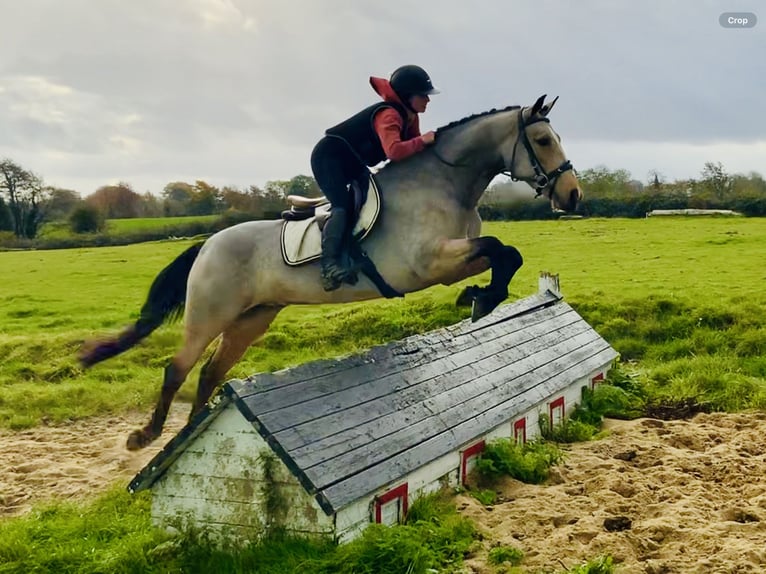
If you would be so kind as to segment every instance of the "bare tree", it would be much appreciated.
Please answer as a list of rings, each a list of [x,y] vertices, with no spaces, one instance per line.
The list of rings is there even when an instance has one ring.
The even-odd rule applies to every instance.
[[[41,205],[45,199],[46,189],[41,178],[32,172],[25,169],[10,159],[2,159],[0,163],[0,193],[4,194],[13,220],[13,231],[16,236],[22,238],[35,238],[43,216]]]
[[[721,162],[705,162],[704,167],[701,174],[702,178],[700,184],[705,190],[717,200],[722,201],[726,199],[731,188],[732,180],[731,176],[726,172]]]

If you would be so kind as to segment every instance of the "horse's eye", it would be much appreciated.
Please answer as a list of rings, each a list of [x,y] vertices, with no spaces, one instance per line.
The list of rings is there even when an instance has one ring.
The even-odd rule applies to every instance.
[[[548,146],[552,143],[550,137],[546,136],[535,140],[538,145],[543,146]]]

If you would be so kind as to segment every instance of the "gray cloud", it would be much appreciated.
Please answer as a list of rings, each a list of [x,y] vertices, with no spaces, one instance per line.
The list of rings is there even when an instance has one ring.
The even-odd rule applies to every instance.
[[[371,4],[348,0],[270,2],[263,0],[114,1],[0,0],[4,31],[0,39],[0,156],[8,156],[43,175],[49,183],[88,192],[116,178],[133,182],[137,189],[158,192],[168,180],[205,178],[217,185],[247,185],[309,172],[308,155],[323,130],[376,98],[366,79],[371,75],[387,75],[401,63],[420,63],[444,92],[435,98],[421,123],[431,129],[468,114],[510,104],[530,104],[542,93],[562,96],[551,119],[579,169],[600,164],[626,168],[642,180],[650,169],[659,168],[670,177],[695,177],[706,161],[722,161],[731,170],[765,170],[760,155],[766,136],[766,115],[759,112],[766,84],[762,57],[766,45],[763,23],[750,30],[721,29],[717,19],[723,11],[760,11],[755,0],[733,7],[728,0],[651,0],[642,3],[548,0],[484,0],[472,4],[458,0],[392,1]]]

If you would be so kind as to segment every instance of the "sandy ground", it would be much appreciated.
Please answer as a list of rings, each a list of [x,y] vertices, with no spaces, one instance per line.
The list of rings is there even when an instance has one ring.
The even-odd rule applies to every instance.
[[[126,484],[185,424],[190,405],[175,403],[172,408],[162,436],[146,449],[138,452],[128,451],[125,447],[127,436],[133,430],[141,427],[149,421],[150,412],[141,412],[127,416],[90,419],[66,425],[43,427],[18,432],[0,431],[0,517],[19,514],[29,510],[32,504],[50,499],[72,499],[91,495],[122,481]]]
[[[523,571],[557,572],[609,552],[620,565],[617,571],[624,574],[706,573],[766,573],[766,413],[748,414],[700,414],[689,421],[661,421],[649,418],[632,421],[609,421],[610,437],[570,447],[565,463],[558,466],[548,485],[533,486],[507,479],[496,488],[503,501],[487,508],[471,497],[462,496],[458,504],[466,515],[478,522],[487,538],[484,546],[511,545],[524,551]],[[486,565],[486,548],[469,562],[469,571],[480,573],[495,572]]]
[[[621,574],[720,573],[766,572],[766,413],[735,414],[700,414],[690,421],[662,421],[650,419],[608,421],[609,437],[569,447],[565,462],[556,468],[548,485],[531,486],[509,479],[496,486],[500,499],[490,508],[464,494],[456,500],[461,511],[475,521],[485,537],[481,550],[467,560],[466,572],[487,574],[505,570],[487,564],[487,550],[494,545],[510,545],[523,550],[522,572],[558,572],[606,552],[619,561]],[[134,454],[123,447],[128,433],[145,421],[147,413],[85,421],[68,425],[17,432],[0,431],[0,516],[18,515],[28,510],[32,503],[50,498],[76,498],[90,496],[119,480],[127,483],[184,424],[188,405],[174,405],[165,435],[148,449]]]

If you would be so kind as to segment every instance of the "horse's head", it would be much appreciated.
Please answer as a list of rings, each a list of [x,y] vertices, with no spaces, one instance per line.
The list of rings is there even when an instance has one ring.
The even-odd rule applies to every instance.
[[[515,137],[505,145],[504,161],[509,173],[514,180],[524,181],[536,190],[538,195],[545,194],[550,199],[552,209],[567,211],[574,211],[582,197],[582,192],[572,166],[567,158],[561,145],[560,138],[550,125],[548,115],[559,97],[546,104],[544,94],[535,103],[531,108],[522,108],[518,114],[518,128]]]

